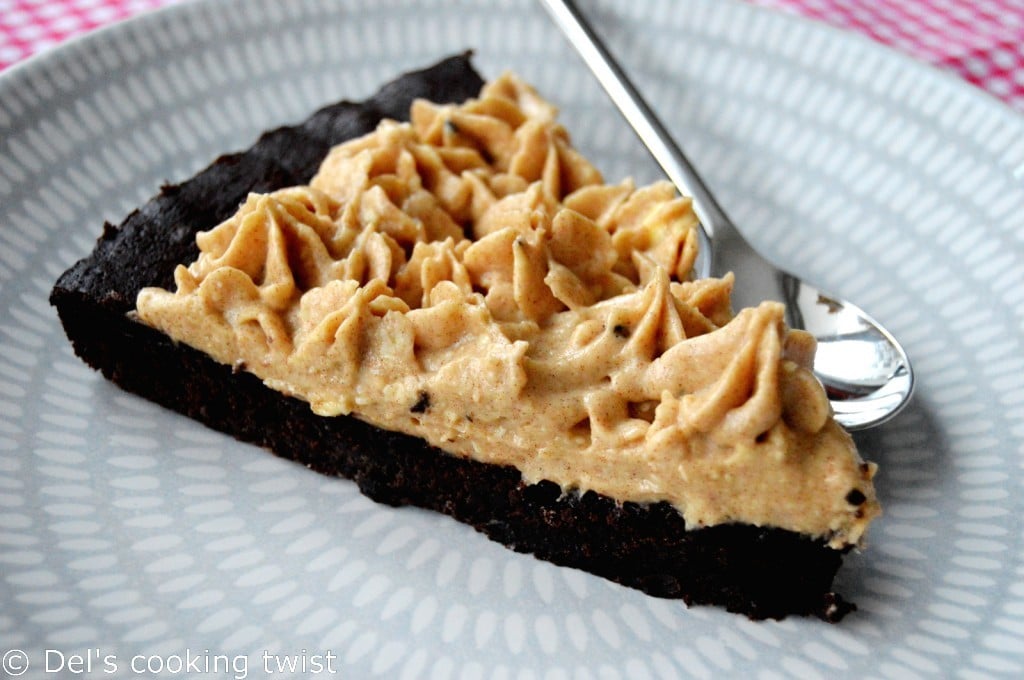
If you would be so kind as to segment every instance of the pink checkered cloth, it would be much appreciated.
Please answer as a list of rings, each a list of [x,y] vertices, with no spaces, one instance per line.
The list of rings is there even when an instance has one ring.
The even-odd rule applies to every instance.
[[[747,0],[752,3],[798,14],[861,33],[928,63],[955,73],[1024,112],[1024,0]],[[147,10],[172,3],[177,0],[0,0],[0,69],[59,43],[70,37]]]
[[[749,0],[754,3],[788,11],[861,33],[928,63],[953,72],[1003,100],[1024,113],[1024,0]]]

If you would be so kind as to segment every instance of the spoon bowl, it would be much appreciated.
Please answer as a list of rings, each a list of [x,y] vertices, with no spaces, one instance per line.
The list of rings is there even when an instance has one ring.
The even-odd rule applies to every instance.
[[[891,419],[908,403],[914,388],[914,374],[907,354],[897,340],[880,324],[854,304],[824,292],[774,265],[751,247],[705,185],[699,174],[571,0],[542,0],[546,8],[681,194],[690,196],[701,226],[699,255],[693,273],[699,277],[740,272],[732,295],[735,308],[754,306],[764,300],[778,300],[786,304],[786,321],[790,327],[809,331],[819,342],[813,370],[827,392],[837,421],[848,430],[866,429]]]

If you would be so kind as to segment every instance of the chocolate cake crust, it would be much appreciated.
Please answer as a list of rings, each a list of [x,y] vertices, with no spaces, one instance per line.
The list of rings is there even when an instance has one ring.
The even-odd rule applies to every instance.
[[[382,118],[406,119],[412,100],[420,96],[437,102],[459,102],[477,95],[483,83],[465,53],[396,79],[363,103],[342,102],[321,109],[301,124],[269,131],[248,151],[223,156],[183,184],[169,186],[117,226],[107,224],[93,252],[61,275],[50,296],[77,355],[121,387],[248,443],[255,444],[324,474],[352,479],[367,497],[392,506],[412,505],[445,513],[509,547],[561,565],[579,568],[656,596],[678,598],[693,604],[713,604],[756,618],[780,618],[790,614],[813,615],[835,622],[853,607],[830,589],[843,554],[819,540],[785,530],[734,524],[688,530],[680,513],[666,502],[646,506],[621,502],[595,493],[565,494],[552,482],[525,485],[518,470],[455,457],[408,435],[382,430],[349,416],[324,417],[313,414],[308,404],[269,389],[255,376],[220,363],[130,318],[138,291],[147,286],[172,287],[174,266],[196,258],[195,234],[227,219],[251,191],[264,192],[307,182],[331,146],[373,130]]]

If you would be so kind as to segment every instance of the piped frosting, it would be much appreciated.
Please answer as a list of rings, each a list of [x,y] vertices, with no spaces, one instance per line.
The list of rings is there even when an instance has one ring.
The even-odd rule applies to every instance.
[[[507,74],[459,107],[415,102],[409,123],[383,122],[373,134],[334,147],[309,185],[251,196],[232,218],[197,237],[200,258],[175,270],[176,292],[146,288],[136,301],[139,319],[229,365],[244,367],[273,388],[305,400],[324,417],[349,413],[380,427],[413,434],[454,455],[518,467],[526,481],[554,480],[568,492],[596,491],[626,502],[671,502],[692,526],[740,522],[784,528],[826,538],[835,548],[858,543],[878,508],[871,481],[875,467],[860,460],[848,434],[835,423],[823,390],[810,372],[814,339],[784,327],[782,305],[771,302],[733,314],[730,298],[733,277],[690,280],[697,249],[697,221],[689,203],[664,182],[638,188],[628,181],[610,185],[572,145],[552,106],[518,78]]]

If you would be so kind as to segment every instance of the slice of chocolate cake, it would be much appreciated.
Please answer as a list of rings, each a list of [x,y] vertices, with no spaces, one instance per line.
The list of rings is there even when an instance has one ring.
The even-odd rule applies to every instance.
[[[834,622],[852,608],[830,589],[843,554],[858,543],[878,508],[871,483],[874,467],[860,460],[809,372],[814,342],[784,328],[778,304],[731,313],[731,278],[688,281],[696,243],[693,210],[667,186],[605,185],[598,172],[572,148],[550,105],[510,74],[484,87],[465,54],[401,77],[364,102],[329,105],[300,125],[267,132],[249,151],[222,157],[190,180],[163,190],[119,226],[106,225],[94,251],[62,275],[50,296],[78,356],[121,387],[219,430],[330,475],[350,478],[372,499],[392,505],[410,504],[448,514],[515,550],[593,573],[658,596],[723,607],[758,618],[813,614]]]

